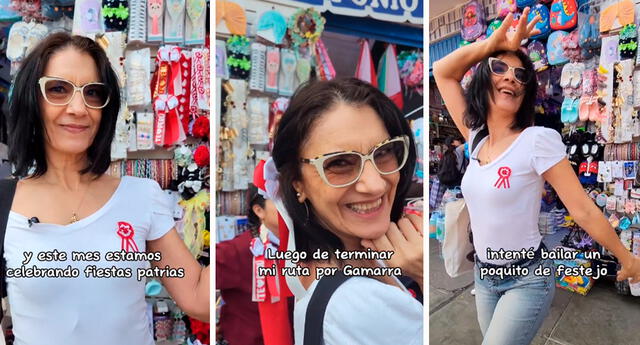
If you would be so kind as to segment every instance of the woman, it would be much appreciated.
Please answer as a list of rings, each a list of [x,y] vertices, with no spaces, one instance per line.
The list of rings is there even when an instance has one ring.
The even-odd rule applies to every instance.
[[[277,247],[279,243],[278,232],[278,214],[275,206],[272,201],[264,198],[258,193],[258,189],[252,184],[249,189],[250,198],[248,213],[248,219],[252,229],[231,240],[222,242],[216,245],[216,288],[220,289],[224,303],[222,307],[219,323],[219,329],[226,341],[231,345],[248,345],[273,344],[284,345],[292,343],[290,318],[286,299],[273,303],[268,299],[260,303],[252,302],[253,276],[253,259],[258,253],[254,253],[253,247],[254,239],[262,244],[270,243],[273,247]]]
[[[536,267],[543,266],[553,273],[553,260],[542,260],[540,252],[543,247],[537,225],[540,200],[545,180],[551,184],[574,219],[594,239],[614,254],[623,265],[618,274],[618,280],[630,278],[640,281],[640,258],[632,256],[624,247],[608,222],[583,190],[567,159],[560,135],[551,129],[533,126],[534,108],[537,84],[532,63],[519,49],[522,40],[538,33],[533,29],[539,17],[528,23],[522,19],[513,35],[506,33],[514,18],[509,13],[501,26],[487,39],[456,50],[434,64],[434,76],[447,108],[458,128],[470,144],[471,159],[462,182],[462,190],[469,210],[476,254],[475,279],[477,316],[484,339],[483,344],[530,344],[547,314],[554,294],[554,274],[536,276],[532,273]],[[480,271],[489,268],[503,269],[512,266],[526,267],[530,270],[528,275],[480,277]],[[501,249],[518,251],[537,248],[534,259],[493,256],[489,252]],[[464,73],[479,61],[480,63],[465,95],[460,85]],[[476,137],[487,130],[489,135],[474,145]],[[529,11],[526,7],[521,18],[527,18]]]
[[[28,55],[16,77],[10,102],[9,131],[9,160],[14,164],[16,176],[24,178],[18,182],[6,230],[4,253],[7,265],[7,287],[16,345],[53,344],[155,344],[147,322],[144,292],[145,279],[137,276],[145,271],[147,259],[160,276],[163,285],[182,310],[196,319],[207,321],[209,317],[209,268],[202,268],[193,258],[174,228],[172,206],[165,200],[158,184],[151,180],[129,177],[118,178],[105,175],[110,163],[110,149],[120,102],[120,91],[117,78],[102,48],[89,38],[57,33],[46,38]],[[19,275],[21,269],[37,270],[41,268],[77,270],[77,274],[61,276],[59,270],[52,276],[26,279]],[[51,253],[49,258],[37,256],[45,252]],[[55,251],[66,255],[55,258]]]
[[[415,150],[409,126],[391,100],[371,85],[352,78],[307,83],[297,90],[279,124],[272,154],[279,176],[279,195],[293,222],[296,249],[307,253],[309,258],[301,265],[310,269],[311,276],[299,278],[306,291],[302,297],[298,295],[294,313],[295,344],[303,344],[307,307],[318,283],[314,273],[316,268],[326,267],[344,268],[347,264],[356,267],[376,267],[380,264],[373,260],[340,260],[333,255],[335,250],[358,251],[367,247],[382,250],[397,250],[387,265],[403,267],[405,274],[422,284],[422,256],[421,219],[413,216],[402,217],[404,197],[410,185],[415,163]],[[321,333],[325,344],[422,344],[422,307],[393,276],[351,277],[336,290],[328,303]],[[331,252],[330,260],[314,260],[311,254],[317,250]]]

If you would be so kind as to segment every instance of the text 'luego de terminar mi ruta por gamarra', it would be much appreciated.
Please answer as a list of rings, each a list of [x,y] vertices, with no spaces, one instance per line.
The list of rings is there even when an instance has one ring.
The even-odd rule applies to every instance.
[[[101,252],[96,251],[82,252],[73,251],[70,256],[67,252],[55,250],[49,251],[44,251],[36,253],[24,251],[21,266],[17,268],[7,268],[6,274],[7,278],[78,278],[81,274],[80,269],[71,265],[64,267],[40,267],[31,261],[37,261],[45,263],[62,262],[69,260],[76,262],[95,262],[104,265],[104,261],[115,262],[149,261],[154,262],[162,260],[161,252],[130,252],[122,251],[106,252],[103,262]],[[143,279],[155,277],[180,278],[184,278],[184,268],[171,268],[170,266],[145,268],[118,267],[114,265],[104,267],[93,264],[84,266],[83,273],[85,278],[130,278],[135,276],[138,281]]]
[[[288,260],[295,265],[291,266],[280,267],[280,273],[275,265],[269,267],[258,267],[257,276],[274,276],[279,273],[285,276],[311,276],[311,270],[307,267],[296,265],[301,261],[307,260],[308,256],[306,252],[290,251],[278,251],[267,248],[265,251],[265,259],[272,260]],[[353,260],[357,261],[366,260],[389,260],[395,252],[391,251],[374,251],[369,248],[365,250],[359,251],[349,251],[337,249],[333,251],[334,258],[338,260]],[[402,270],[398,267],[360,267],[347,264],[342,269],[342,273],[348,276],[398,276],[402,275]],[[324,276],[328,276],[335,275],[339,269],[336,267],[315,267],[315,276],[317,280]],[[331,253],[327,251],[322,251],[318,249],[312,255],[312,260],[329,260]]]

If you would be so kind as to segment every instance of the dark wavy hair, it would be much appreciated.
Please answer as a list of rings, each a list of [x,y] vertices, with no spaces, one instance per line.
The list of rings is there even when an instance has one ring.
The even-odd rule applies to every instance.
[[[93,142],[87,151],[88,166],[79,172],[100,175],[107,170],[110,164],[110,148],[114,135],[117,117],[120,106],[120,90],[117,77],[103,49],[95,42],[87,37],[73,36],[60,31],[49,36],[39,43],[24,60],[21,67],[16,76],[10,98],[8,121],[9,136],[8,140],[9,152],[9,160],[15,167],[15,176],[27,176],[33,169],[32,177],[42,176],[47,170],[47,164],[45,156],[45,134],[39,100],[41,96],[38,81],[42,76],[51,57],[56,53],[66,48],[71,47],[81,52],[91,56],[96,64],[101,82],[106,84],[110,91],[110,100],[106,107],[102,108],[102,115],[98,130]]]
[[[279,174],[280,192],[285,206],[292,219],[295,230],[296,250],[307,252],[309,259],[312,252],[318,249],[332,252],[336,249],[344,249],[344,245],[338,237],[324,227],[316,215],[310,203],[299,203],[292,182],[301,179],[301,149],[306,141],[313,126],[325,113],[341,102],[355,106],[369,106],[377,113],[391,137],[406,135],[410,138],[409,155],[406,164],[400,171],[400,178],[391,212],[391,220],[396,221],[401,217],[405,196],[410,186],[415,166],[416,154],[413,136],[409,125],[393,102],[379,90],[366,82],[353,78],[345,78],[328,81],[310,81],[300,86],[294,94],[286,111],[281,119],[276,133],[272,155]]]
[[[464,117],[464,124],[471,129],[478,129],[486,125],[490,101],[490,97],[493,97],[492,73],[489,67],[488,58],[480,62],[469,85],[465,94],[467,108]],[[521,49],[513,52],[509,51],[498,51],[493,53],[490,57],[496,57],[503,54],[513,54],[519,58],[529,77],[528,81],[524,86],[524,96],[521,105],[511,126],[511,129],[523,129],[533,125],[535,116],[534,105],[538,86],[534,67],[529,57]]]
[[[249,224],[252,228],[256,228],[261,225],[261,221],[259,217],[255,213],[253,210],[253,206],[257,204],[264,209],[266,205],[266,201],[263,196],[258,193],[258,188],[254,185],[250,183],[248,191],[249,201],[247,209],[247,215]]]

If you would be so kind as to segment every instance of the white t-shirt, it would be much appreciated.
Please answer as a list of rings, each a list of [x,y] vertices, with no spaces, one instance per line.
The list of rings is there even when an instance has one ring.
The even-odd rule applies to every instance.
[[[334,292],[327,306],[323,326],[324,345],[357,345],[361,344],[374,345],[402,344],[407,345],[422,344],[423,336],[423,306],[408,293],[402,291],[398,288],[370,278],[360,277],[352,277],[345,282]],[[295,345],[303,345],[306,312],[309,301],[319,281],[315,280],[309,288],[304,296],[296,302],[294,310],[294,321]]]
[[[471,160],[462,181],[461,189],[468,208],[476,253],[482,262],[503,265],[516,260],[487,260],[487,249],[494,251],[501,249],[508,250],[537,249],[541,241],[538,225],[540,206],[544,183],[542,174],[562,160],[566,156],[565,147],[558,132],[544,127],[527,127],[505,152],[487,165],[480,166],[476,158],[481,146],[486,142],[487,137],[483,138],[471,154]],[[468,142],[472,143],[478,131],[472,131]]]
[[[39,268],[65,268],[69,265],[79,270],[79,278],[10,278],[7,274],[7,287],[16,345],[112,345],[116,344],[155,345],[146,315],[145,280],[137,281],[137,269],[150,267],[148,261],[109,261],[105,259],[107,252],[120,252],[123,248],[133,251],[146,252],[146,241],[162,238],[174,225],[171,207],[158,184],[152,180],[130,177],[123,177],[116,191],[107,203],[92,215],[67,226],[39,223],[29,227],[27,217],[12,211],[9,216],[4,245],[4,255],[8,269],[20,269],[26,252],[33,252],[33,257],[24,267],[31,268],[35,265]],[[130,268],[132,278],[101,278],[85,277],[85,268],[92,265],[104,268]],[[67,261],[38,261],[37,252],[53,251],[66,252]],[[72,261],[72,251],[79,252],[99,251],[100,261]],[[127,224],[133,228],[133,238],[128,237]]]

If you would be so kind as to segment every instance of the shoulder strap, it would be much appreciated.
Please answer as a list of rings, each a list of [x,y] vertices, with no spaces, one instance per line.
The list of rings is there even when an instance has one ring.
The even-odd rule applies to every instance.
[[[304,345],[323,345],[323,323],[327,305],[331,297],[338,287],[351,277],[345,276],[341,271],[337,271],[335,275],[321,278],[310,300],[306,311],[304,335]]]
[[[487,136],[488,136],[488,129],[486,126],[481,130],[480,130],[476,136],[474,138],[473,142],[470,147],[469,149],[470,149],[469,155],[471,156],[471,155],[481,140]]]
[[[4,242],[9,213],[12,205],[17,183],[17,180],[13,179],[0,180],[0,298],[7,296],[5,276],[6,268],[6,263],[4,259]],[[0,303],[0,321],[4,314],[1,302]]]

